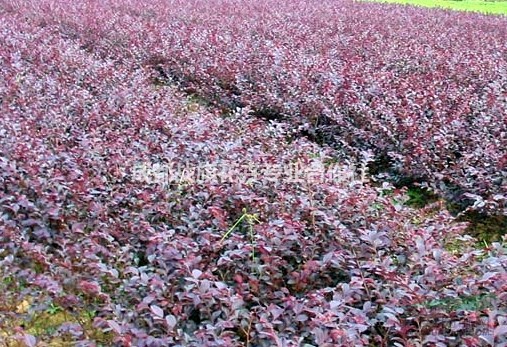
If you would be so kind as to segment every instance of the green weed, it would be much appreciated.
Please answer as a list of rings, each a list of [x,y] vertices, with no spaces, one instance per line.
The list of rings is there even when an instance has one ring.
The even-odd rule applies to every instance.
[[[255,260],[255,244],[254,225],[260,222],[257,215],[248,213],[245,207],[242,211],[242,214],[228,231],[225,233],[220,241],[221,243],[228,238],[230,234],[244,222],[246,223],[252,246],[252,260]]]

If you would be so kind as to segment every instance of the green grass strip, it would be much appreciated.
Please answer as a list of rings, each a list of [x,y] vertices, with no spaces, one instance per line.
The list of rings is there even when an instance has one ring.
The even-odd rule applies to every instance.
[[[488,14],[494,14],[507,15],[507,0],[493,0],[489,1],[481,0],[374,0],[372,1],[387,3],[395,3],[408,5],[412,5],[435,8],[442,8],[463,11],[470,11]]]

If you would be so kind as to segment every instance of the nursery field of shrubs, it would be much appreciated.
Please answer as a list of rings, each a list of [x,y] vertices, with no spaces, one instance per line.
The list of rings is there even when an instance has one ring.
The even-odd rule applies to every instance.
[[[95,0],[76,2],[57,0],[0,0],[0,317],[0,346],[304,346],[507,346],[507,239],[500,235],[494,243],[471,237],[469,226],[458,218],[469,212],[503,218],[507,213],[507,17],[344,0]],[[436,198],[421,208],[411,205],[408,188],[428,189]]]

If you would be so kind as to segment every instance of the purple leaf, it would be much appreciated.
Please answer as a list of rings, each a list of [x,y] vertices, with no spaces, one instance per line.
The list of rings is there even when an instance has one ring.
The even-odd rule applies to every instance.
[[[507,325],[500,325],[495,328],[493,333],[494,337],[499,337],[505,335],[507,335]]]
[[[198,270],[199,269],[195,269],[193,270],[192,271],[192,277],[196,279],[199,279],[202,274],[202,271]]]
[[[157,317],[162,318],[164,317],[164,311],[159,306],[155,305],[150,305],[150,308],[151,310]]]
[[[174,328],[177,324],[177,320],[175,316],[171,315],[167,315],[165,318],[165,319],[167,326],[170,330],[174,329]]]
[[[121,327],[116,321],[112,320],[107,320],[107,322],[110,328],[112,328],[115,332],[115,333],[119,335],[122,334],[122,329]]]
[[[37,340],[35,336],[28,334],[24,334],[23,336],[23,340],[27,347],[36,347],[37,343]]]

